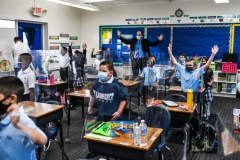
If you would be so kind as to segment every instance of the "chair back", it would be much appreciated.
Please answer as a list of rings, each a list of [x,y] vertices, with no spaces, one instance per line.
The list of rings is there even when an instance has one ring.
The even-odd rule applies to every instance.
[[[170,126],[171,120],[171,116],[169,112],[165,107],[157,106],[150,106],[152,107],[147,107],[145,113],[145,121],[147,126],[150,127],[156,127],[164,129],[161,135],[161,142],[167,141],[166,140],[166,139]]]
[[[84,66],[84,70],[85,74],[88,73],[89,74],[93,74],[93,70],[92,66]]]
[[[184,96],[180,94],[169,94],[171,95],[167,95],[164,99],[165,100],[175,101],[180,102],[186,102],[187,101],[185,96]]]

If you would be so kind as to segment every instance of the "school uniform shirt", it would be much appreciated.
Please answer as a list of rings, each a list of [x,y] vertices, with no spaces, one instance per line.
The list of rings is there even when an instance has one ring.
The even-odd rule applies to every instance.
[[[178,79],[182,78],[181,77],[181,76],[178,70],[176,70],[175,78],[176,77]],[[181,65],[184,67],[185,67],[185,62],[183,63],[178,63]]]
[[[104,59],[98,60],[100,59],[95,59],[94,63],[94,67],[96,67],[97,72],[99,70],[99,66],[102,61],[104,61]]]
[[[21,131],[15,127],[14,127],[12,123],[11,122],[10,117],[9,115],[0,121],[0,159],[3,160],[36,160],[36,158],[35,149],[40,147],[36,144],[30,139]],[[46,135],[38,128],[35,124],[24,112],[23,107],[19,107],[20,121],[22,124],[39,132],[47,139]]]
[[[156,83],[157,79],[159,79],[161,78],[156,75],[158,75],[157,73],[157,69],[154,65],[153,67],[145,67],[142,72],[141,75],[142,78],[144,78],[144,86],[151,86],[149,85],[154,86]]]
[[[111,116],[118,110],[120,102],[122,101],[126,101],[127,99],[128,94],[126,90],[123,86],[122,83],[118,82],[115,78],[114,80],[113,75],[106,83],[102,83],[100,80],[92,86],[91,90],[90,91],[91,96],[95,98],[95,105],[97,105],[98,109],[98,116]],[[122,118],[122,113],[120,117]]]
[[[12,53],[14,60],[14,68],[18,68],[18,59],[20,54],[25,53],[29,53],[29,54],[31,53],[28,45],[19,41],[18,42],[14,44],[11,48]]]
[[[199,85],[199,82],[200,76],[204,74],[205,72],[205,71],[204,67],[200,67],[200,68],[193,70],[195,71],[187,72],[185,68],[185,67],[178,63],[177,64],[176,66],[177,72],[178,70],[181,76],[181,83],[182,91],[184,91],[184,92],[188,89],[192,89],[194,93],[195,92],[196,92]]]
[[[52,58],[56,61],[56,60],[59,61],[59,64],[61,68],[65,68],[69,66],[70,62],[70,58],[68,54],[67,52],[63,57],[60,53],[56,58]]]
[[[34,73],[30,68],[29,66],[25,71],[22,71],[22,69],[19,71],[17,77],[23,82],[24,88],[24,94],[26,94],[30,93],[30,89],[29,91],[30,88],[35,88],[35,84],[36,78]]]

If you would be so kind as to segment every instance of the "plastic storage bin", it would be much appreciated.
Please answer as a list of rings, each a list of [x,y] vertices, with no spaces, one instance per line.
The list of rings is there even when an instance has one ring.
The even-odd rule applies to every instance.
[[[214,71],[216,70],[216,64],[218,63],[212,62],[211,61],[210,68],[213,72]]]
[[[237,63],[226,62],[222,62],[222,72],[233,72],[233,73],[237,72]]]

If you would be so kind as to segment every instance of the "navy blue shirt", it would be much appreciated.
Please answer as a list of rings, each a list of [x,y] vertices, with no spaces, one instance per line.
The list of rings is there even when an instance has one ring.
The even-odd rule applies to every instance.
[[[128,94],[126,90],[123,86],[122,83],[119,82],[112,77],[107,83],[103,83],[100,81],[99,81],[93,85],[90,91],[91,96],[95,98],[95,105],[97,105],[98,109],[98,116],[111,116],[118,110],[120,102],[122,101],[126,101],[127,99]],[[120,117],[122,118],[122,113]]]

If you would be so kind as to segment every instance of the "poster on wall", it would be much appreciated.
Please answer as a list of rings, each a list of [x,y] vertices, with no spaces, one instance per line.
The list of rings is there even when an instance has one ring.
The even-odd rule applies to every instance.
[[[50,46],[50,50],[59,50],[59,46]]]
[[[69,34],[64,33],[60,33],[60,37],[69,37]]]
[[[140,24],[146,24],[146,18],[140,18]]]
[[[68,39],[73,40],[78,40],[78,36],[70,36],[70,38]]]
[[[11,52],[2,52],[4,53],[0,54],[0,72],[9,72],[14,71],[14,63],[13,58]]]
[[[164,24],[170,24],[170,18],[168,17],[164,18],[162,18],[161,23]]]
[[[112,29],[103,29],[102,32],[102,44],[112,44]]]
[[[157,24],[161,24],[161,18],[155,18],[155,22],[153,23]]]
[[[126,21],[128,25],[132,24],[132,18],[129,18],[124,20]]]
[[[133,38],[133,35],[131,34],[123,34],[121,35],[124,39],[129,40]],[[126,44],[122,43],[122,46],[126,46]]]
[[[52,35],[48,37],[50,38],[48,39],[59,40],[59,36],[56,36]]]
[[[74,45],[73,47],[72,45],[72,49],[80,49],[80,45]]]

